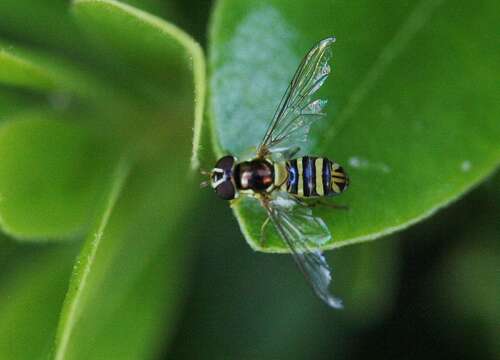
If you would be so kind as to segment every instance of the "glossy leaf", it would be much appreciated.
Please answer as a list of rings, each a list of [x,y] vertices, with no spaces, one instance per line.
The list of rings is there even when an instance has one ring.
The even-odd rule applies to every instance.
[[[218,156],[227,153],[240,154],[249,147],[256,146],[302,56],[318,41],[330,35],[337,37],[331,62],[332,73],[320,93],[320,97],[328,99],[327,117],[312,128],[310,145],[304,152],[333,159],[345,166],[352,183],[346,194],[328,201],[349,206],[349,211],[337,211],[326,208],[314,209],[327,223],[334,237],[324,248],[331,248],[376,238],[404,228],[426,217],[459,197],[494,171],[500,162],[500,107],[495,98],[497,92],[497,65],[493,59],[499,50],[491,46],[491,34],[496,27],[495,13],[498,9],[495,1],[486,1],[477,6],[467,1],[455,6],[447,6],[438,1],[425,0],[407,3],[331,2],[322,0],[289,2],[281,0],[236,2],[223,0],[218,2],[213,14],[210,38],[210,97],[208,106],[215,151]],[[273,252],[286,251],[277,235],[261,243],[260,228],[266,214],[253,199],[243,199],[234,204],[233,208],[245,238],[254,249]]]

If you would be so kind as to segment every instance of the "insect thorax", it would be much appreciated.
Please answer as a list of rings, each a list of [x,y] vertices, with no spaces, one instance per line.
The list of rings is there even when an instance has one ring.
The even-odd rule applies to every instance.
[[[273,164],[266,160],[262,159],[254,159],[256,160],[242,162],[236,165],[234,172],[234,178],[237,189],[241,191],[256,192],[262,193],[270,190],[274,184],[274,168]]]

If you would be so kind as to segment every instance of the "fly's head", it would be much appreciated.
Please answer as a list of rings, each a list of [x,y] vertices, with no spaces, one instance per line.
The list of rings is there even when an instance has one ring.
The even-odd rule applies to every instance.
[[[233,176],[234,172],[233,172],[236,162],[236,158],[230,155],[228,155],[219,159],[216,163],[213,169],[206,174],[209,176],[209,180],[206,185],[209,183],[219,197],[225,200],[231,200],[237,197],[237,192]]]

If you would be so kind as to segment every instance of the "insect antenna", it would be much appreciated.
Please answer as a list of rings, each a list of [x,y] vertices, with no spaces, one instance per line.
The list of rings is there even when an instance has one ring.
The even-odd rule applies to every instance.
[[[200,184],[200,188],[206,188],[210,183],[210,178],[213,172],[205,170],[200,170],[200,174],[203,176],[206,176],[208,179],[201,182]]]

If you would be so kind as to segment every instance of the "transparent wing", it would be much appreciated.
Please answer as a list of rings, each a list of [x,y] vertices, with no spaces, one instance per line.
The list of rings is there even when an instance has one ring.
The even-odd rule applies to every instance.
[[[333,308],[342,308],[342,303],[330,293],[329,288],[331,280],[331,273],[330,268],[324,257],[318,247],[331,239],[331,234],[322,219],[312,215],[311,209],[303,206],[293,197],[286,193],[282,192],[274,192],[273,199],[263,203],[273,224],[277,231],[291,251],[293,258],[316,294],[326,303]]]
[[[335,37],[330,37],[321,41],[313,48],[308,53],[304,58],[295,73],[288,88],[280,102],[272,120],[258,149],[257,154],[261,156],[276,152],[284,152],[293,145],[307,140],[307,136],[312,122],[324,115],[323,109],[327,101],[320,99],[312,100],[312,96],[323,84],[331,71],[328,62],[331,57],[331,46],[335,41]]]

